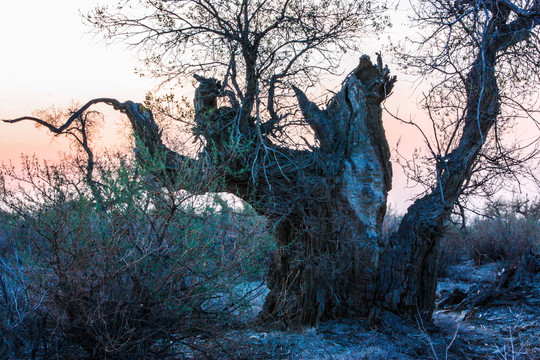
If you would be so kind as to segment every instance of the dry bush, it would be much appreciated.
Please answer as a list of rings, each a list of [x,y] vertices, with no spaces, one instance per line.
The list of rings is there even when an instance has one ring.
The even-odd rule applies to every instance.
[[[27,278],[24,271],[17,261],[10,262],[0,259],[0,359],[25,359],[25,354],[34,359],[45,334],[46,328],[45,324],[46,320],[46,315],[41,312],[39,308],[44,297],[43,294],[32,294],[28,289]]]
[[[514,198],[509,200],[499,199],[487,204],[484,211],[485,218],[474,221],[469,232],[471,256],[476,264],[504,260],[516,260],[528,254],[538,252],[540,248],[540,201],[526,198]]]
[[[498,261],[512,261],[517,260],[528,254],[540,254],[540,202],[520,199],[499,200],[488,205],[484,210],[485,216],[481,218],[475,218],[465,230],[455,225],[448,226],[445,234],[441,241],[439,260],[442,271],[447,267],[458,263],[464,260],[472,259],[476,265]]]
[[[493,220],[477,220],[471,227],[469,233],[471,257],[477,265],[489,262],[505,260],[516,260],[539,249],[540,241],[540,224],[535,220],[513,216],[502,219],[498,218]]]
[[[3,316],[0,320],[2,335],[0,353],[20,354],[15,358],[47,358],[144,359],[174,355],[180,344],[190,345],[190,338],[201,333],[210,334],[235,317],[248,302],[245,294],[234,290],[249,277],[260,277],[271,243],[262,220],[247,211],[234,214],[230,211],[216,212],[210,203],[204,208],[192,206],[193,193],[175,191],[172,187],[158,187],[147,172],[124,159],[113,159],[108,167],[103,167],[95,181],[100,184],[101,193],[98,200],[84,182],[84,176],[71,168],[68,162],[55,166],[40,164],[27,158],[23,174],[19,175],[7,167],[2,170],[1,202],[9,209],[12,226],[22,230],[12,232],[13,245],[3,256],[6,263],[0,278],[0,291],[8,289],[0,303]],[[175,183],[189,181],[193,174],[186,173]],[[199,191],[210,191],[211,181],[206,181]],[[43,315],[21,317],[21,313],[33,313]]]

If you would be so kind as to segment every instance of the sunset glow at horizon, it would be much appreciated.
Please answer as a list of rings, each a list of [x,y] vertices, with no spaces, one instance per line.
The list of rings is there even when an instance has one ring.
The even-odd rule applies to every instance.
[[[133,70],[140,65],[135,57],[135,51],[122,44],[106,45],[100,36],[92,33],[93,29],[83,24],[81,14],[86,14],[97,5],[118,3],[111,0],[54,0],[46,1],[31,0],[22,2],[3,2],[0,6],[0,30],[2,34],[2,56],[0,71],[0,119],[10,119],[31,114],[35,111],[50,107],[65,108],[74,102],[82,105],[91,99],[101,97],[112,97],[122,101],[130,100],[141,103],[146,93],[154,88],[159,81],[155,79],[142,78]],[[21,154],[35,155],[39,158],[51,160],[57,159],[57,152],[69,152],[69,142],[63,138],[55,138],[42,127],[37,129],[31,122],[10,125],[0,123],[0,161],[19,164]],[[413,90],[413,85],[401,74],[396,66],[390,63],[391,72],[398,75],[398,82],[393,94],[387,101],[387,106],[408,120],[410,116],[422,116],[416,105],[418,99]],[[402,149],[421,145],[422,140],[414,128],[401,124],[397,121],[387,118],[385,122],[391,148],[395,148],[398,138],[402,139]],[[394,181],[390,201],[400,210],[404,210],[407,199],[411,197],[412,191],[406,188],[406,181],[400,170],[394,165]],[[101,142],[109,144],[119,136],[116,132],[120,115],[111,110],[106,112],[106,126],[101,135]],[[383,47],[375,41],[368,42],[373,48],[368,53],[372,56]],[[397,35],[400,31],[398,23],[387,33]],[[346,67],[352,69],[357,65],[352,63]]]

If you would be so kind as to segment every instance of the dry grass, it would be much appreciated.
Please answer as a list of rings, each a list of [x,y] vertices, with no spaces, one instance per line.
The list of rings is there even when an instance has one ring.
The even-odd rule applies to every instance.
[[[469,236],[470,243],[469,247],[470,255],[476,264],[482,264],[488,262],[507,260],[516,260],[531,252],[536,252],[540,247],[540,223],[533,219],[529,219],[521,217],[512,216],[504,219],[484,220],[477,220],[471,228]]]

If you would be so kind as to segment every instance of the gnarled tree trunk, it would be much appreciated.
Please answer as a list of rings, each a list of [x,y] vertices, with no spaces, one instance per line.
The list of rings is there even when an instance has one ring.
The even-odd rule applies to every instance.
[[[273,145],[255,125],[255,119],[239,116],[243,108],[217,107],[216,97],[220,95],[220,82],[198,77],[200,85],[196,93],[196,133],[205,138],[207,158],[193,159],[179,155],[166,148],[150,111],[137,104],[107,101],[130,119],[139,147],[147,149],[148,154],[138,156],[140,161],[147,162],[158,156],[165,171],[155,173],[158,178],[177,171],[187,163],[205,161],[209,166],[222,173],[224,190],[236,194],[277,224],[275,234],[278,248],[267,275],[269,292],[260,318],[283,321],[287,324],[316,324],[322,320],[340,317],[359,316],[378,317],[379,312],[387,310],[409,316],[420,314],[429,318],[433,312],[437,273],[437,246],[446,220],[488,132],[498,113],[498,91],[492,66],[485,67],[485,53],[469,74],[469,105],[461,144],[440,165],[440,182],[431,193],[413,204],[387,245],[382,242],[381,231],[391,179],[390,153],[382,125],[381,103],[390,92],[395,81],[379,58],[375,66],[367,56],[362,57],[358,66],[345,80],[342,88],[323,110],[308,100],[302,91],[294,88],[306,122],[314,131],[318,146],[310,151],[281,148]],[[489,90],[480,93],[475,89],[485,85]]]
[[[386,209],[387,194],[391,186],[390,153],[382,125],[381,103],[390,92],[395,81],[379,56],[377,65],[372,64],[368,56],[363,56],[358,66],[344,82],[342,90],[333,97],[324,111],[308,100],[302,91],[294,88],[306,122],[314,131],[319,146],[311,151],[295,150],[273,146],[256,127],[254,119],[241,116],[243,108],[217,107],[216,98],[220,93],[221,84],[215,80],[196,76],[200,84],[195,97],[195,132],[205,138],[207,162],[223,173],[224,189],[242,198],[277,224],[275,233],[278,249],[269,270],[267,279],[270,290],[260,318],[282,321],[286,323],[315,324],[324,319],[368,314],[377,295],[376,282],[383,245],[381,238],[382,223]],[[130,102],[114,105],[127,114],[131,122],[137,139],[149,152],[149,156],[165,156],[165,169],[172,171],[186,161],[192,161],[165,148],[151,114],[144,108]]]
[[[376,292],[376,282],[379,257],[383,247],[381,240],[381,228],[386,209],[387,194],[391,185],[390,153],[382,125],[382,114],[380,105],[392,88],[395,78],[389,77],[388,69],[371,63],[367,57],[362,57],[359,65],[344,82],[342,90],[332,99],[325,110],[321,110],[314,104],[308,101],[300,90],[295,89],[306,121],[312,126],[321,144],[314,154],[320,172],[317,183],[309,180],[303,186],[305,195],[297,199],[290,212],[279,223],[276,233],[278,249],[268,274],[268,285],[271,291],[266,300],[262,315],[305,324],[314,324],[323,319],[367,314]]]

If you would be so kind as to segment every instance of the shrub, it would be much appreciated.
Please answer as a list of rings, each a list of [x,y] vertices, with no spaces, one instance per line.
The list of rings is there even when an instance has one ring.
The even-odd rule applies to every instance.
[[[110,161],[108,167],[102,167],[95,184],[100,183],[100,196],[96,198],[96,191],[85,184],[84,175],[69,167],[69,162],[53,166],[26,159],[24,175],[18,175],[11,169],[3,168],[1,201],[10,211],[11,225],[25,231],[13,232],[13,236],[25,236],[12,242],[12,247],[3,257],[18,269],[5,265],[0,280],[0,290],[9,289],[0,305],[3,315],[0,323],[4,344],[0,352],[18,354],[17,358],[36,356],[77,357],[100,359],[143,359],[174,354],[179,343],[189,344],[189,337],[204,332],[211,332],[246,303],[234,288],[249,276],[260,276],[262,260],[270,250],[270,242],[261,219],[245,213],[217,212],[210,203],[202,210],[193,206],[193,194],[174,190],[179,186],[185,186],[200,192],[211,190],[211,182],[186,183],[196,178],[195,169],[186,169],[181,178],[164,187],[156,183],[150,173],[121,157]],[[13,326],[15,313],[42,314],[18,319],[18,326]],[[22,311],[11,311],[14,305],[25,307]]]
[[[478,265],[489,262],[512,260],[517,260],[528,254],[540,252],[540,202],[520,199],[500,200],[491,203],[484,209],[484,218],[475,218],[466,229],[459,229],[455,226],[450,225],[441,241],[441,245],[439,253],[439,261],[443,272],[446,266],[453,265],[461,261],[471,259]]]
[[[470,230],[470,246],[471,256],[475,263],[478,264],[503,260],[516,260],[538,248],[540,241],[540,227],[537,221],[521,217],[511,216],[504,218],[497,218],[493,220],[478,220],[473,223]]]

